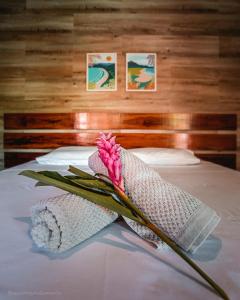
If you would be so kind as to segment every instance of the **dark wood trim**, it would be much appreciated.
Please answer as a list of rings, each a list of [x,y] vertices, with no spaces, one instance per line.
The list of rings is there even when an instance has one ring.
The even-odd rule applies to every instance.
[[[191,114],[173,113],[151,114],[141,113],[135,114],[131,113],[131,114],[126,113],[121,115],[121,127],[129,129],[152,129],[175,130],[235,130],[237,126],[237,120],[236,115],[232,114],[213,114],[199,113]]]
[[[8,168],[21,164],[35,159],[37,157],[45,154],[47,153],[37,152],[39,153],[33,152],[5,152],[4,155],[4,167],[7,168]]]
[[[205,154],[194,154],[198,157],[203,160],[209,161],[215,163],[232,169],[236,169],[236,162],[237,158],[236,154],[227,154],[215,153],[207,154],[203,153]]]
[[[196,151],[205,150],[214,152],[225,151],[237,151],[236,132],[220,132],[229,130],[235,131],[237,126],[237,114],[217,114],[197,113],[191,114],[175,113],[117,113],[95,112],[79,112],[77,113],[8,113],[4,115],[4,124],[5,128],[4,137],[4,149],[54,149],[61,146],[90,145],[95,145],[98,135],[97,131],[113,129],[119,132],[113,134],[117,135],[117,142],[126,148],[151,147],[176,148],[184,148]],[[8,167],[34,159],[43,153],[27,152],[5,152],[5,166]],[[213,153],[209,154],[197,154],[200,158],[214,162],[232,168],[236,168],[236,154],[230,154]],[[120,129],[129,129],[144,130],[144,133],[119,133]],[[79,132],[47,132],[47,130],[72,130],[73,128],[81,131]],[[147,130],[172,130],[174,133],[151,133]],[[80,130],[87,130],[95,129],[97,132],[85,132]],[[29,130],[38,130],[43,132],[29,132]],[[19,130],[19,132],[10,132],[6,130]]]
[[[122,113],[81,112],[77,113],[8,113],[4,115],[4,125],[5,129],[16,129],[20,130],[35,129],[94,129],[98,130],[109,129],[142,129],[177,130],[236,130],[237,126],[237,119],[236,114],[217,114],[197,113],[193,114],[175,113]]]
[[[163,134],[141,133],[116,133],[117,138],[117,142],[126,148],[151,147],[176,148],[183,148],[195,150],[215,150],[219,151],[224,150],[236,150],[236,134],[199,134],[183,133]],[[95,145],[98,133],[90,133],[86,132],[78,133],[11,133],[5,132],[4,137],[4,145],[5,149],[47,149],[56,148],[61,146],[88,145]]]

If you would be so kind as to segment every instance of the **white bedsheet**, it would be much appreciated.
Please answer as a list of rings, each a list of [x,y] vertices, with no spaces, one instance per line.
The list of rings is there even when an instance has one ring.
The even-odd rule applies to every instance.
[[[24,169],[47,170],[63,170],[64,166],[48,166],[38,165],[35,161],[0,172],[0,299],[25,299],[113,300],[136,300],[211,299],[219,299],[207,284],[180,258],[170,251],[157,252],[153,246],[142,240],[122,222],[114,223],[93,237],[69,251],[61,255],[46,254],[35,247],[29,235],[30,217],[30,207],[40,199],[63,193],[62,191],[52,187],[34,187],[35,181],[18,175],[19,171]],[[200,165],[181,167],[162,167],[160,173],[164,178],[177,185],[196,196],[213,208],[219,213],[222,219],[215,231],[192,258],[227,291],[231,299],[240,299],[240,173],[204,161]]]

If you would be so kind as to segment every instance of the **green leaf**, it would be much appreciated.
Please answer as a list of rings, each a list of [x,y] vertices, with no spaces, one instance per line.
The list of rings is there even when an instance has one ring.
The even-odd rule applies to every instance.
[[[134,215],[130,209],[125,207],[121,204],[108,195],[103,195],[84,189],[79,186],[75,186],[69,179],[69,181],[59,174],[55,172],[48,172],[48,171],[40,173],[29,170],[25,170],[20,173],[20,175],[26,176],[39,181],[40,182],[51,185],[66,191],[77,195],[91,202],[104,207],[113,211],[119,214],[135,221],[143,225],[145,224],[141,219]]]
[[[59,180],[68,184],[72,184],[76,186],[80,186],[80,187],[90,191],[98,193],[112,196],[113,198],[119,202],[122,202],[119,198],[115,193],[113,186],[112,187],[105,183],[105,182],[95,178],[94,181],[92,178],[91,180],[87,179],[82,179],[78,176],[63,176],[58,173],[55,171],[40,171],[39,174],[45,175],[51,178]],[[34,186],[45,186],[47,185],[39,182]],[[72,177],[73,178],[75,179],[73,181]]]
[[[109,191],[102,189],[92,186],[88,186],[83,184],[78,181],[74,180],[70,181],[75,185],[86,190],[101,194],[107,195],[112,194]]]
[[[78,184],[91,188],[91,187],[94,188],[102,189],[111,192],[115,192],[114,187],[107,184],[103,181],[95,178],[95,180],[79,179],[72,179],[70,180]]]
[[[96,179],[95,176],[94,176],[75,167],[70,165],[68,171],[74,174],[79,176],[80,178],[85,179],[94,180]]]
[[[58,173],[59,172],[53,171],[41,171],[36,173],[41,174],[54,179],[59,180],[63,182],[68,183],[68,184],[71,183],[71,180],[68,179]]]
[[[41,172],[36,172],[43,175],[44,175],[53,179],[60,180],[60,181],[68,184],[73,185],[77,187],[79,186],[84,189],[94,192],[107,195],[110,193],[102,189],[100,189],[92,185],[93,186],[88,186],[80,183],[75,180],[71,180],[67,178],[66,177],[59,174],[58,172],[54,171],[39,171]],[[80,180],[79,178],[78,180]]]
[[[83,184],[85,183],[79,180],[73,180],[71,181],[75,183],[78,185],[83,188],[94,192],[111,196],[112,198],[120,203],[124,206],[127,207],[126,205],[121,199],[115,191],[114,188],[109,188],[109,186],[106,186],[106,189],[102,187],[104,183],[98,180],[97,179],[95,184],[93,180],[91,180],[92,184]],[[97,187],[100,186],[101,186],[101,188]],[[82,180],[85,181],[87,180]],[[99,185],[97,184],[100,183]]]
[[[79,179],[85,180],[80,177],[76,175],[64,175],[64,177],[70,180]]]

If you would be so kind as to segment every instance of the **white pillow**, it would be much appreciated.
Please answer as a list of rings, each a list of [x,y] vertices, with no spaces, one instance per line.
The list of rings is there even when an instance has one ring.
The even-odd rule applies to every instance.
[[[192,151],[184,149],[179,149],[159,148],[138,148],[134,149],[130,149],[129,151],[143,161],[148,164],[157,165],[186,165],[199,164],[201,160],[194,156],[194,154]]]
[[[45,155],[37,157],[36,160],[39,164],[56,165],[70,165],[68,164],[87,166],[88,164],[88,159],[97,149],[97,147],[93,146],[73,146],[69,147],[61,147],[56,149]]]

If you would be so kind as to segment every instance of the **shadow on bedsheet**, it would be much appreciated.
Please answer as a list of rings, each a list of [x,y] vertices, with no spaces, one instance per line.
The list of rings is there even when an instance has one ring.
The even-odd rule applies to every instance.
[[[166,255],[162,255],[162,253],[166,253],[168,250],[157,251],[155,247],[149,245],[149,243],[139,238],[131,228],[124,222],[119,221],[111,224],[87,240],[72,248],[62,253],[58,254],[51,253],[40,249],[33,243],[30,252],[46,256],[51,260],[61,260],[66,259],[79,252],[83,249],[94,243],[101,243],[123,249],[132,252],[140,252],[150,256],[171,268],[177,272],[203,286],[215,294],[215,291],[204,282],[195,277],[195,274],[191,275],[187,273],[170,262],[165,260]],[[199,261],[210,261],[216,258],[221,248],[221,240],[212,235],[208,238],[195,254],[189,255],[192,259]],[[15,217],[17,221],[23,222],[29,225],[29,231],[28,229],[29,238],[31,239],[30,231],[31,221],[31,217]]]
[[[222,247],[222,242],[220,239],[213,235],[209,235],[209,236],[194,254],[188,254],[189,257],[195,260],[204,262],[209,261],[215,260]]]
[[[125,233],[133,232],[135,236],[135,232],[125,223],[121,221],[119,222],[114,223],[114,230],[113,230],[114,236],[122,240],[122,241],[115,241],[111,239],[106,238],[106,236],[109,232],[109,228],[111,225],[108,226],[90,238],[69,250],[59,254],[55,254],[39,249],[33,242],[32,252],[41,253],[47,256],[51,259],[63,259],[68,257],[85,247],[94,242],[98,242],[106,244],[127,250],[131,251],[135,251],[140,250],[138,246],[134,244],[122,234]],[[214,236],[215,235],[210,235],[200,248],[193,254],[188,254],[192,259],[199,261],[209,261],[214,260],[217,256],[221,248],[222,244],[221,240]],[[31,217],[16,217],[15,219],[29,225],[28,235],[31,239],[30,231],[31,221]],[[163,249],[162,251],[167,251]],[[110,228],[113,229],[113,226]],[[127,243],[123,243],[123,241]]]
[[[51,253],[39,248],[33,243],[31,251],[37,253],[47,256],[51,259],[64,259],[69,257],[82,249],[95,242],[106,244],[120,248],[130,251],[140,251],[142,250],[140,245],[134,243],[123,234],[126,233],[132,233],[136,236],[135,232],[124,222],[120,221],[114,223],[114,226],[109,225],[105,228],[87,240],[66,251],[62,253],[57,254]],[[221,240],[213,235],[210,235],[200,248],[193,254],[188,254],[188,256],[195,260],[204,262],[209,261],[216,259],[221,248],[222,244]],[[31,233],[30,235],[31,218],[29,217],[16,217],[15,219],[29,225],[28,235],[31,240]],[[116,241],[112,239],[106,237],[109,233],[121,241]],[[166,252],[168,250],[164,249],[157,251],[154,245],[152,248],[154,252],[159,253],[162,251]],[[111,226],[111,232],[108,231]],[[145,250],[141,252],[149,252]]]

